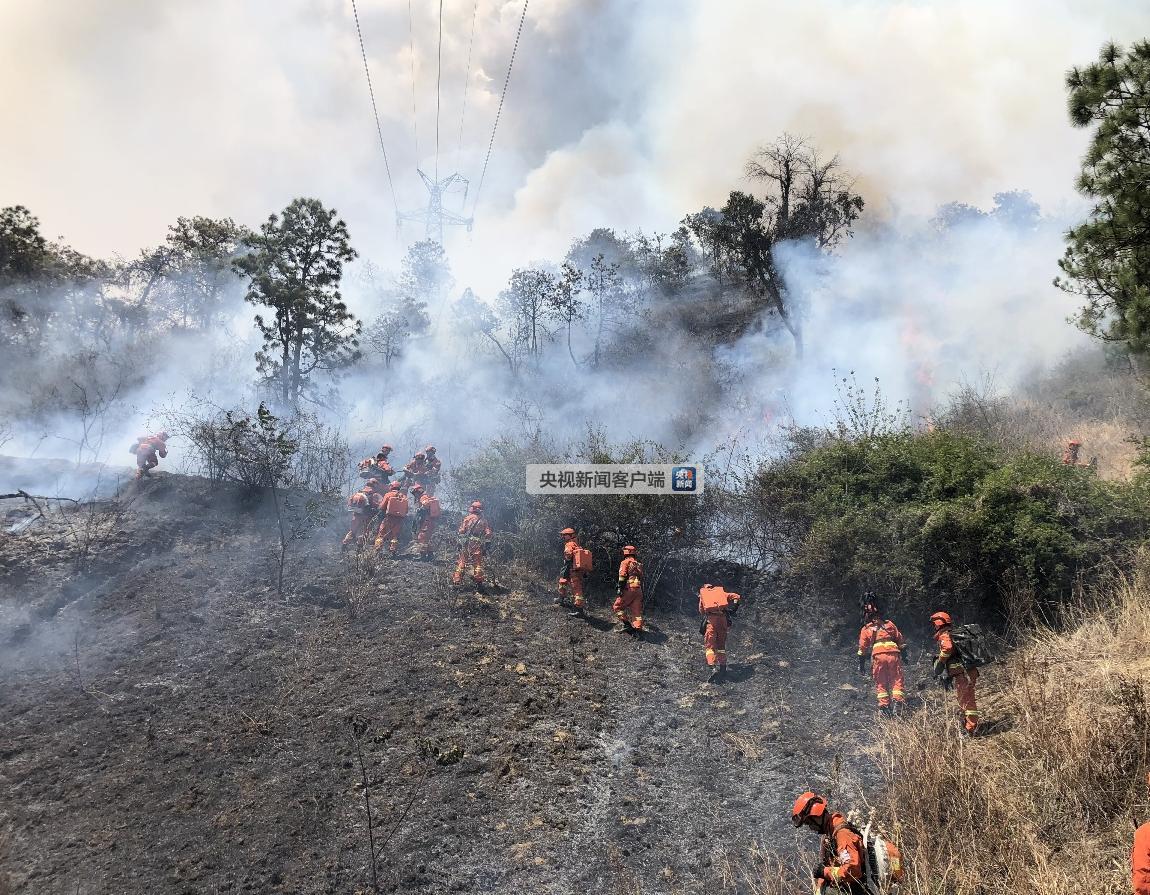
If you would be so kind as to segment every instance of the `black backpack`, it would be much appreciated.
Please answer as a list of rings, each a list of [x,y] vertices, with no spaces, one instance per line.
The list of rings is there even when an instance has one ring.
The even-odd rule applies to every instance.
[[[996,658],[991,649],[987,638],[980,625],[976,624],[965,624],[952,627],[950,634],[958,657],[965,667],[970,668],[982,667],[993,662]]]

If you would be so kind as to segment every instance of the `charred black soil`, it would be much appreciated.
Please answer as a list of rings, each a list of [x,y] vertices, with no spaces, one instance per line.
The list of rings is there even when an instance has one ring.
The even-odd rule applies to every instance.
[[[874,723],[867,683],[852,675],[853,655],[764,593],[755,593],[731,635],[731,673],[723,684],[708,684],[695,616],[659,607],[683,604],[693,582],[670,584],[647,615],[653,631],[642,641],[612,632],[605,594],[595,594],[589,619],[572,619],[553,605],[549,586],[496,567],[491,594],[460,593],[449,588],[446,543],[436,563],[340,557],[338,524],[291,548],[285,592],[275,593],[275,516],[198,480],[164,475],[126,489],[115,520],[79,562],[75,538],[55,524],[32,522],[21,500],[0,503],[8,515],[0,540],[0,681],[0,891],[35,893],[371,892],[374,872],[380,891],[510,893],[743,891],[755,843],[798,853],[787,812],[796,793],[811,785],[846,787],[835,779],[838,762],[867,778],[858,750]]]

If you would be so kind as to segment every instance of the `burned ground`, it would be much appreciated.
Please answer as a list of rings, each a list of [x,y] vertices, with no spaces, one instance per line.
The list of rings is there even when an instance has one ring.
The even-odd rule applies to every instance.
[[[434,565],[401,558],[376,564],[339,555],[337,526],[293,547],[284,594],[274,590],[275,519],[266,510],[197,480],[162,474],[149,483],[126,485],[116,524],[79,565],[68,533],[43,520],[0,538],[3,638],[0,763],[0,891],[36,893],[251,892],[344,893],[372,890],[364,780],[367,776],[380,891],[518,893],[748,891],[755,843],[810,855],[814,842],[796,838],[787,814],[794,795],[811,784],[849,791],[834,769],[866,767],[855,758],[874,721],[866,682],[852,675],[852,652],[764,591],[753,593],[732,634],[730,681],[708,685],[694,613],[653,609],[646,641],[612,633],[605,594],[594,594],[592,618],[580,622],[555,609],[548,585],[497,567],[498,588],[486,597],[449,588],[446,543]],[[666,583],[662,605],[683,605],[692,582]],[[5,501],[9,529],[29,517],[22,501]]]

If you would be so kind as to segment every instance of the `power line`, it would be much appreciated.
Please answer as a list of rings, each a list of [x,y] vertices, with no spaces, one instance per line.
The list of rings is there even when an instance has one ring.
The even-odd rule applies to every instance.
[[[456,156],[457,163],[462,154],[462,143],[464,122],[467,106],[470,78],[470,73],[477,16],[478,0],[474,0],[468,54],[464,82],[463,98],[461,109]]]
[[[412,9],[411,0],[408,0],[409,47],[412,99],[412,121],[415,146],[415,156],[418,164],[419,154],[419,146],[416,101],[416,83]]]
[[[524,3],[501,95],[494,122],[492,131],[476,193],[475,203],[473,207],[473,217],[478,207],[479,199],[492,151],[497,130],[506,96],[511,75],[524,24],[526,13],[528,8],[529,0],[524,0]]]
[[[436,87],[437,91],[436,100],[435,156],[434,169],[434,179],[438,182],[439,143],[440,139],[440,117],[441,95],[442,67],[443,23],[443,0],[439,0],[438,25],[437,76]]]
[[[387,151],[384,141],[366,53],[355,0],[352,0],[353,14],[357,31],[369,94],[380,147],[382,152],[390,190],[398,220],[399,212]]]

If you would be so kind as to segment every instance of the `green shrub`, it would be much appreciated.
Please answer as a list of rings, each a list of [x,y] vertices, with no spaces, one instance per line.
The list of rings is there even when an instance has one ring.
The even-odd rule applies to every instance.
[[[974,437],[938,430],[932,432],[894,431],[861,438],[805,432],[795,432],[784,455],[763,465],[749,485],[765,526],[789,532],[789,551],[783,562],[783,578],[802,591],[836,592],[848,599],[869,588],[920,606],[944,600],[982,599],[998,604],[1007,589],[1020,587],[1034,596],[1037,611],[1070,595],[1077,577],[1094,569],[1147,537],[1147,490],[1141,485],[1101,481],[1090,469],[1065,466],[1050,457],[1026,453],[1008,453]]]

